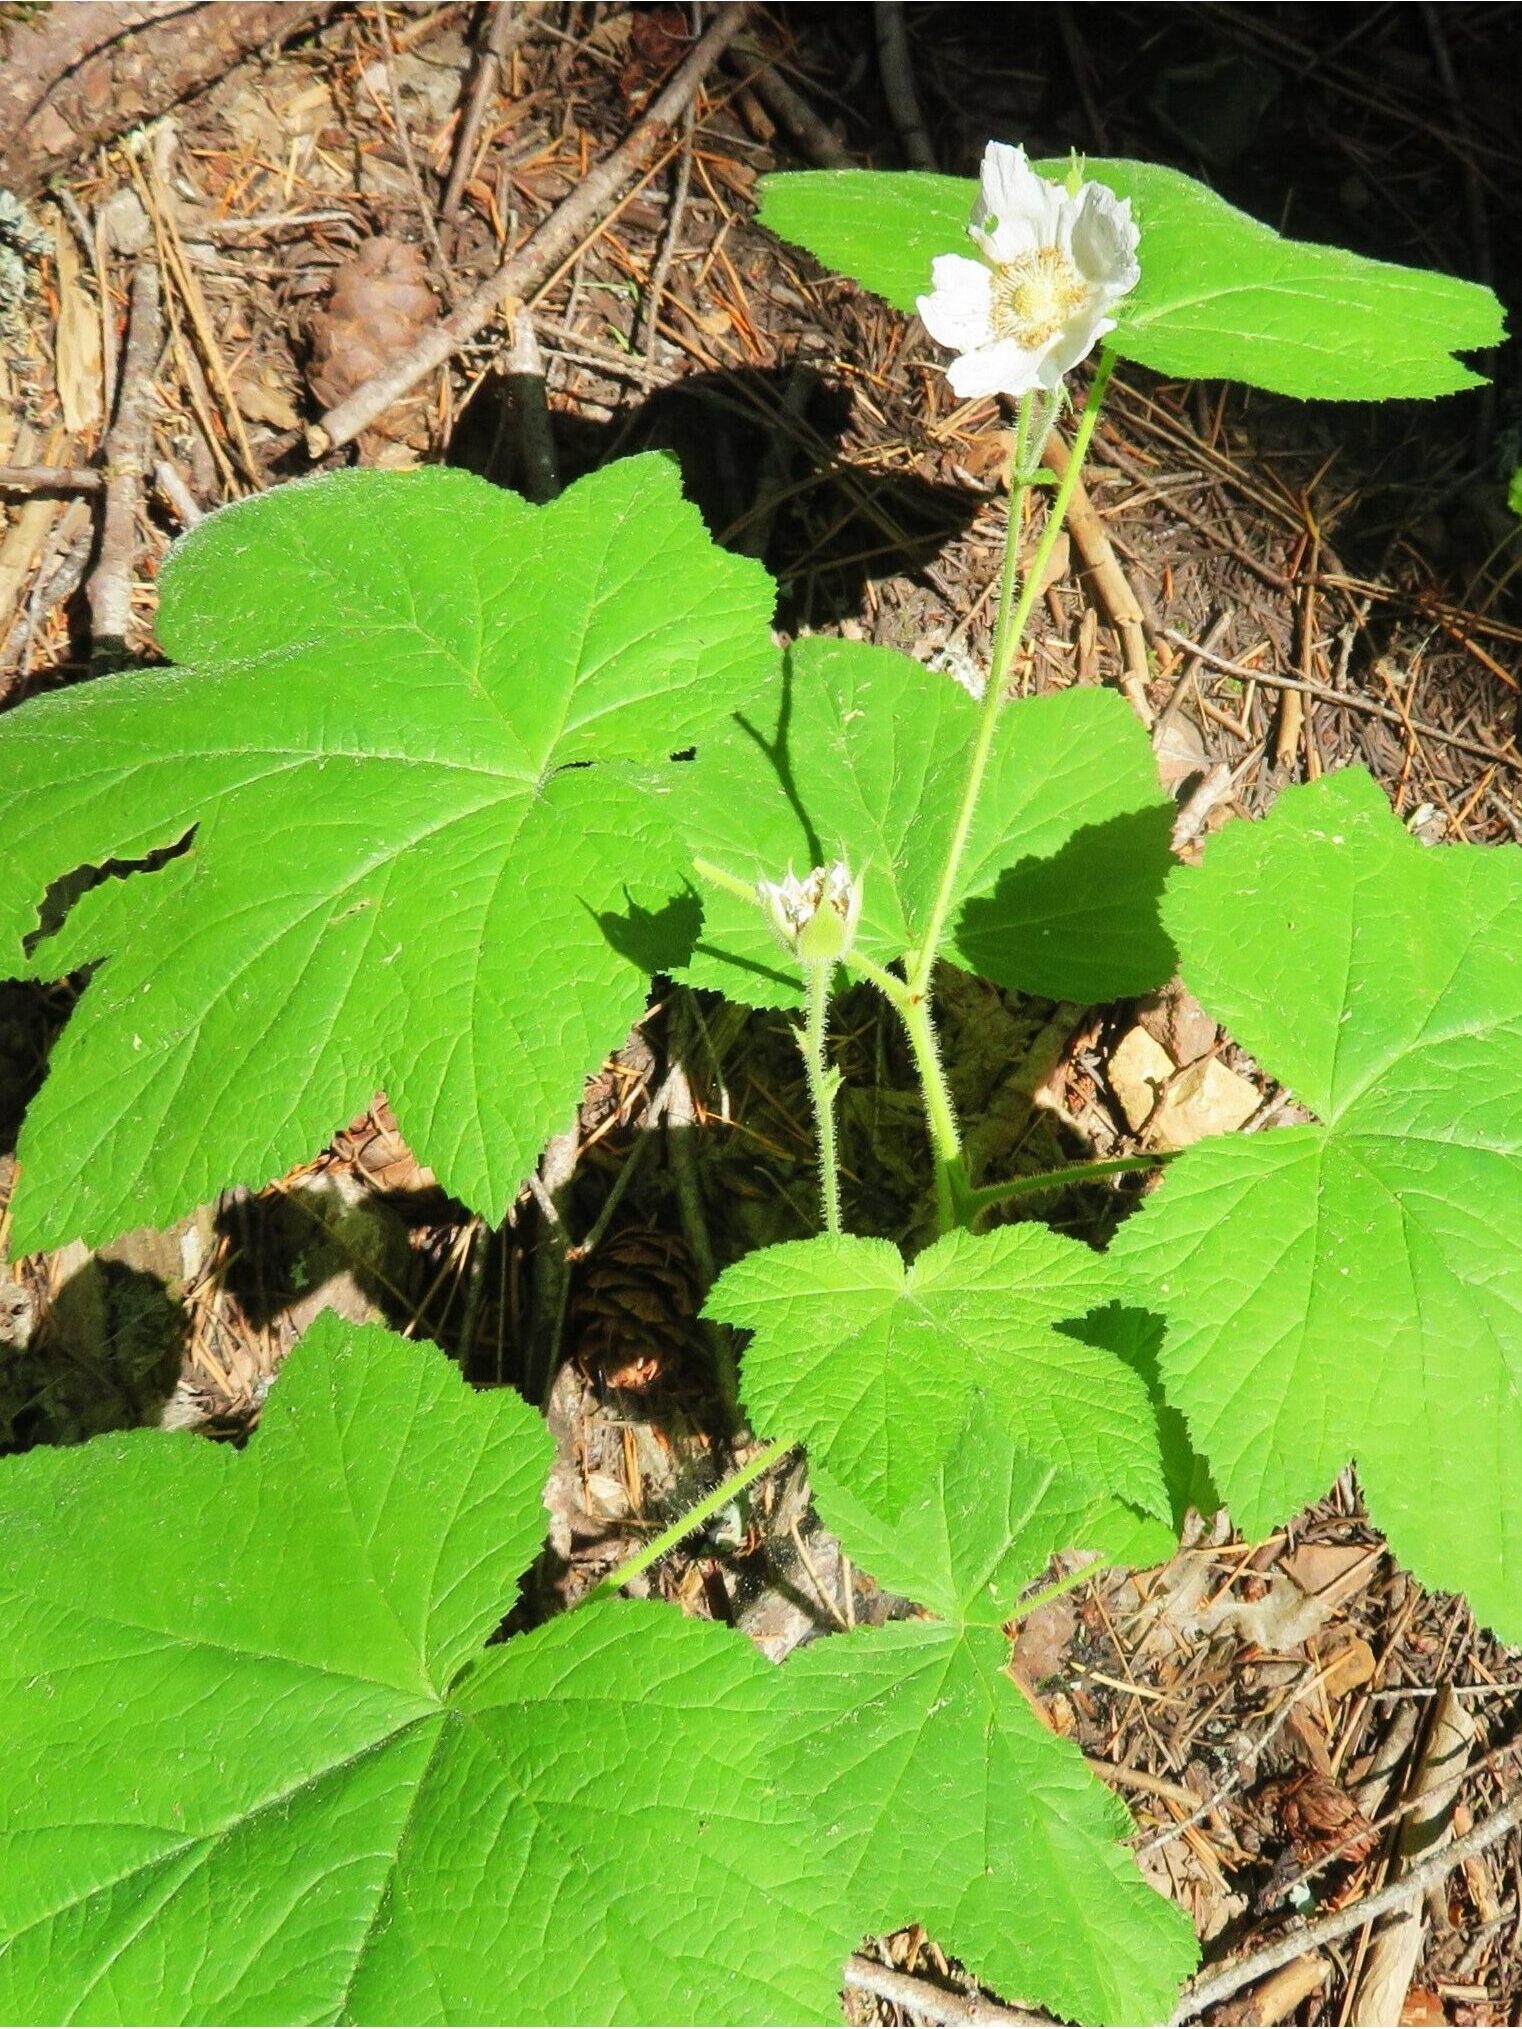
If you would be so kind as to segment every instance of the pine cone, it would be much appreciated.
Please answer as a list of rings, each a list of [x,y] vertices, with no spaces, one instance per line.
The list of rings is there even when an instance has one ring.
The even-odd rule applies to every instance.
[[[400,1132],[388,1102],[382,1095],[373,1107],[334,1136],[331,1147],[334,1160],[329,1167],[346,1169],[383,1193],[412,1194],[430,1190],[436,1181],[433,1171],[419,1164]]]
[[[354,254],[336,270],[328,302],[314,313],[309,324],[310,356],[307,373],[311,390],[326,409],[336,405],[413,345],[438,316],[438,305],[428,281],[426,262],[419,248],[380,234],[361,243]],[[396,404],[357,440],[365,462],[398,463],[396,447],[402,443],[419,449],[426,441],[425,398],[415,398]]]
[[[673,1234],[646,1227],[630,1227],[604,1240],[584,1267],[573,1303],[572,1320],[576,1358],[589,1379],[616,1389],[638,1392],[670,1379],[686,1354],[693,1349],[700,1294],[695,1268],[682,1241]]]
[[[1380,1836],[1352,1796],[1334,1781],[1313,1770],[1303,1770],[1289,1777],[1272,1780],[1260,1788],[1257,1800],[1277,1813],[1300,1867],[1311,1865],[1333,1854],[1348,1863],[1358,1863],[1368,1858],[1378,1846]]]

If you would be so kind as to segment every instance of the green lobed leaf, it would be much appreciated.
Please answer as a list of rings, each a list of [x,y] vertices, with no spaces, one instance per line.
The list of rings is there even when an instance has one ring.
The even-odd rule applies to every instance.
[[[1522,1632],[1522,1234],[1522,854],[1513,848],[1423,847],[1409,836],[1364,771],[1350,770],[1286,792],[1263,823],[1230,825],[1209,844],[1201,867],[1176,873],[1165,909],[1191,990],[1321,1123],[1203,1142],[1179,1158],[1112,1250],[1142,1278],[1168,1319],[1162,1374],[1240,1527],[1260,1534],[1321,1492],[1355,1458],[1372,1514],[1424,1583],[1467,1591],[1477,1614],[1509,1640]]]
[[[911,1622],[829,1638],[797,1652],[784,1667],[792,1717],[775,1760],[779,1785],[814,1797],[834,1871],[863,1931],[876,1934],[916,1921],[992,1986],[1086,2023],[1166,2021],[1198,1954],[1187,1917],[1146,1884],[1121,1842],[1133,1828],[1125,1806],[1090,1775],[1077,1748],[1048,1732],[1004,1672],[1008,1644],[990,1628]]]
[[[385,1333],[321,1320],[293,1354],[245,1454],[182,1435],[140,1432],[6,1461],[0,1482],[0,2016],[9,2021],[745,2022],[834,2019],[840,1964],[856,1939],[821,1855],[811,1799],[779,1793],[769,1776],[780,1712],[778,1675],[740,1635],[648,1603],[589,1608],[484,1652],[544,1531],[540,1492],[553,1447],[540,1420],[511,1392],[473,1396],[444,1358]]]
[[[1490,288],[1455,277],[1376,261],[1336,248],[1287,239],[1228,204],[1204,185],[1172,168],[1118,159],[1089,159],[1084,174],[1130,200],[1140,232],[1140,283],[1114,311],[1118,324],[1105,343],[1122,357],[1175,377],[1230,379],[1303,398],[1376,400],[1440,395],[1481,381],[1455,354],[1491,348],[1506,335],[1502,307]],[[760,187],[760,222],[909,313],[930,287],[931,265],[937,254],[974,252],[966,228],[977,186],[972,180],[911,172],[801,171],[764,178]],[[1065,176],[1066,161],[1036,164],[1049,177]]]
[[[850,1553],[883,1583],[927,1606],[946,1625],[904,1624],[819,1642],[795,1654],[783,1669],[790,1714],[776,1759],[781,1787],[814,1796],[829,1861],[864,1932],[890,1930],[916,1920],[993,1986],[1087,2023],[1165,2020],[1196,1953],[1189,1922],[1147,1886],[1119,1843],[1132,1829],[1126,1809],[1089,1773],[1076,1749],[1048,1732],[1006,1675],[1007,1645],[998,1632],[1056,1550],[1083,1546],[1116,1563],[1138,1550],[1161,1559],[1176,1547],[1176,1529],[1127,1507],[1021,1448],[991,1400],[976,1400],[953,1448],[895,1521],[885,1521],[811,1460],[815,1505]]]
[[[809,1469],[813,1502],[826,1526],[839,1537],[851,1558],[889,1590],[911,1598],[941,1618],[962,1625],[1002,1626],[1014,1616],[1021,1593],[1041,1574],[1058,1551],[1089,1551],[1104,1565],[1161,1563],[1178,1547],[1178,1527],[1097,1492],[1090,1483],[1020,1448],[986,1399],[978,1399],[951,1449],[895,1520],[885,1520],[814,1463]]]
[[[907,1267],[896,1247],[882,1240],[830,1234],[755,1251],[724,1272],[710,1292],[705,1315],[755,1333],[742,1363],[742,1394],[757,1426],[802,1440],[825,1471],[889,1522],[896,1520],[942,1465],[979,1397],[1024,1449],[1150,1514],[1168,1513],[1154,1413],[1144,1383],[1115,1355],[1062,1328],[1126,1288],[1107,1258],[1038,1224],[1017,1224],[978,1237],[961,1230],[945,1236]]]
[[[176,547],[164,571],[159,636],[176,669],[118,675],[33,701],[0,719],[0,788],[8,834],[0,898],[0,964],[53,976],[102,957],[23,1129],[13,1245],[23,1251],[169,1220],[233,1182],[258,1185],[307,1156],[385,1087],[409,1141],[455,1194],[496,1221],[545,1140],[573,1109],[581,1081],[644,1008],[649,972],[688,954],[699,911],[670,822],[670,755],[764,693],[777,663],[769,629],[772,586],[759,566],[716,550],[668,462],[648,455],[597,472],[542,509],[461,472],[355,473],[287,487],[221,511]],[[46,890],[78,869],[135,862],[190,838],[190,849],[160,871],[103,880],[27,958]]]
[[[957,683],[888,648],[810,637],[791,648],[773,701],[737,714],[724,736],[704,745],[684,804],[692,852],[742,879],[772,878],[843,858],[866,882],[857,949],[883,966],[908,955],[923,936],[964,785],[979,707]],[[1147,991],[1172,974],[1175,954],[1159,923],[1158,907],[1168,868],[1173,807],[1160,790],[1148,737],[1125,702],[1109,691],[1076,689],[1007,706],[964,859],[946,954],[954,963],[1000,984],[1061,999],[1096,1001]],[[685,977],[754,1005],[792,1005],[802,999],[801,983],[755,907],[725,892],[704,889],[704,927]]]

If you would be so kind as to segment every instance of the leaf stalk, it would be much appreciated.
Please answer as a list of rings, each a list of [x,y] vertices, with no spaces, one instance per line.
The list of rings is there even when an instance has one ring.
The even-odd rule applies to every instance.
[[[1103,1159],[1025,1175],[974,1189],[967,1194],[968,1209],[975,1213],[1016,1196],[1039,1193],[1098,1180],[1108,1176],[1156,1169],[1172,1161],[1179,1150],[1158,1150],[1147,1153]]]
[[[719,1512],[797,1447],[792,1439],[778,1439],[762,1447],[745,1465],[730,1475],[632,1556],[603,1577],[577,1604],[577,1609],[617,1595],[630,1581],[661,1560],[715,1514]]]
[[[901,991],[894,1003],[899,1010],[921,1084],[934,1163],[938,1229],[943,1234],[968,1221],[970,1188],[957,1120],[928,1001]]]

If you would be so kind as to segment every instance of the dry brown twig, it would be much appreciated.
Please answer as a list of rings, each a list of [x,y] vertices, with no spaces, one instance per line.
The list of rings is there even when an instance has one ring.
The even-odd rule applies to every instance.
[[[1241,2025],[1241,2029],[1252,2029],[1252,2025],[1284,2023],[1293,2019],[1296,2010],[1327,1983],[1332,1971],[1331,1962],[1317,1953],[1293,1961],[1270,1976],[1217,2018],[1222,2023]]]
[[[217,335],[194,265],[187,256],[178,222],[178,209],[168,172],[179,137],[171,123],[166,121],[153,131],[152,145],[142,151],[141,158],[129,150],[127,161],[151,224],[169,301],[178,295],[204,367],[207,382],[221,411],[228,437],[249,484],[261,491],[266,481],[250,440]],[[213,431],[203,422],[210,447],[218,453]]]
[[[1377,1917],[1402,1908],[1471,1859],[1477,1858],[1522,1824],[1522,1795],[1522,1790],[1469,1835],[1435,1853],[1374,1894],[1291,1932],[1274,1943],[1187,1987],[1171,2024],[1186,2024],[1221,2001],[1287,1963],[1350,1934]]]
[[[853,158],[836,133],[780,71],[778,56],[748,40],[737,45],[726,60],[726,67],[751,87],[767,109],[809,159],[822,168],[851,167]]]
[[[465,105],[456,132],[451,172],[440,207],[440,217],[450,226],[456,221],[471,168],[486,108],[500,80],[505,59],[523,41],[534,22],[536,8],[527,0],[515,5],[501,0],[492,8],[486,38],[478,53]]]
[[[962,1993],[938,1983],[877,1962],[858,1954],[848,1959],[844,1971],[844,1985],[899,2006],[925,2022],[950,2025],[1009,2025],[1009,2029],[1044,2029],[1050,2018],[1001,2005],[977,1993]]]
[[[1426,1853],[1444,1848],[1452,1837],[1454,1810],[1478,1731],[1474,1718],[1451,1692],[1437,1701],[1429,1713],[1424,1744],[1407,1786],[1404,1815],[1389,1858],[1386,1880],[1405,1879]],[[1392,1914],[1366,1937],[1367,1949],[1350,1979],[1343,2015],[1357,2029],[1370,2029],[1387,2020],[1399,2020],[1425,1944],[1426,1926],[1421,1920],[1422,1896],[1413,1892],[1408,1905]]]
[[[30,675],[30,649],[37,632],[45,618],[78,589],[84,578],[96,541],[94,512],[88,498],[75,497],[41,536],[42,561],[37,569],[23,609],[0,645],[0,699]],[[10,590],[14,578],[0,557],[5,583],[0,589],[0,610],[8,614],[13,602]],[[55,502],[31,500],[16,521],[18,532],[27,515],[42,507],[44,514],[53,515]]]
[[[671,267],[679,246],[691,186],[695,133],[694,109],[690,104],[683,118],[683,140],[664,234],[648,286],[644,293],[645,367],[647,378],[656,370],[660,315]]]
[[[28,580],[60,513],[59,501],[42,494],[24,500],[0,542],[0,627],[8,627],[14,610],[21,601]],[[38,459],[49,468],[70,454],[73,444],[60,425],[41,441],[32,427],[22,424],[14,448],[24,462]],[[0,697],[4,696],[11,678],[0,679]]]
[[[1121,688],[1144,725],[1151,728],[1153,716],[1146,690],[1148,676],[1146,615],[1113,549],[1106,530],[1081,478],[1074,483],[1066,525],[1083,562],[1084,572],[1096,600],[1120,641],[1123,665]],[[1044,462],[1062,479],[1068,471],[1070,451],[1058,432],[1053,430],[1043,451]]]
[[[1219,672],[1245,682],[1254,682],[1278,689],[1294,690],[1321,701],[1380,719],[1405,731],[1429,738],[1497,766],[1513,770],[1522,769],[1522,756],[1410,718],[1361,695],[1246,666],[1228,659],[1172,628],[1160,628],[1157,636]]]
[[[205,511],[196,499],[182,473],[168,458],[159,458],[153,468],[155,487],[161,496],[170,506],[184,529],[189,529],[205,518]]]
[[[91,467],[58,467],[42,465],[0,466],[0,490],[33,494],[52,493],[97,493],[103,488],[104,476],[101,470]]]
[[[403,395],[483,330],[502,310],[546,285],[560,264],[615,206],[692,102],[705,77],[743,26],[749,9],[739,0],[719,14],[626,139],[597,165],[538,230],[452,313],[432,327],[417,344],[330,410],[307,433],[307,452],[315,459],[352,440]]]

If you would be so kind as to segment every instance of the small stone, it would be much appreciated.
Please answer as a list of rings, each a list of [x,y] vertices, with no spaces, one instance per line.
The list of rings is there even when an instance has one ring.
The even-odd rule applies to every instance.
[[[1204,1056],[1215,1047],[1218,1025],[1179,981],[1174,981],[1141,1004],[1138,1010],[1138,1022],[1168,1053],[1176,1064],[1187,1065]]]
[[[1180,1070],[1171,1054],[1140,1024],[1128,1033],[1110,1056],[1109,1081],[1132,1133],[1144,1133],[1149,1146],[1169,1152],[1185,1148],[1209,1135],[1233,1132],[1254,1115],[1262,1098],[1256,1086],[1212,1057],[1204,1057]]]
[[[1132,1133],[1139,1133],[1153,1114],[1163,1083],[1174,1075],[1177,1066],[1162,1045],[1143,1027],[1138,1025],[1123,1038],[1112,1054],[1109,1065],[1109,1082]]]
[[[1262,1097],[1254,1084],[1210,1057],[1184,1069],[1171,1084],[1156,1115],[1148,1140],[1159,1150],[1180,1150],[1210,1135],[1232,1133],[1256,1113]]]

